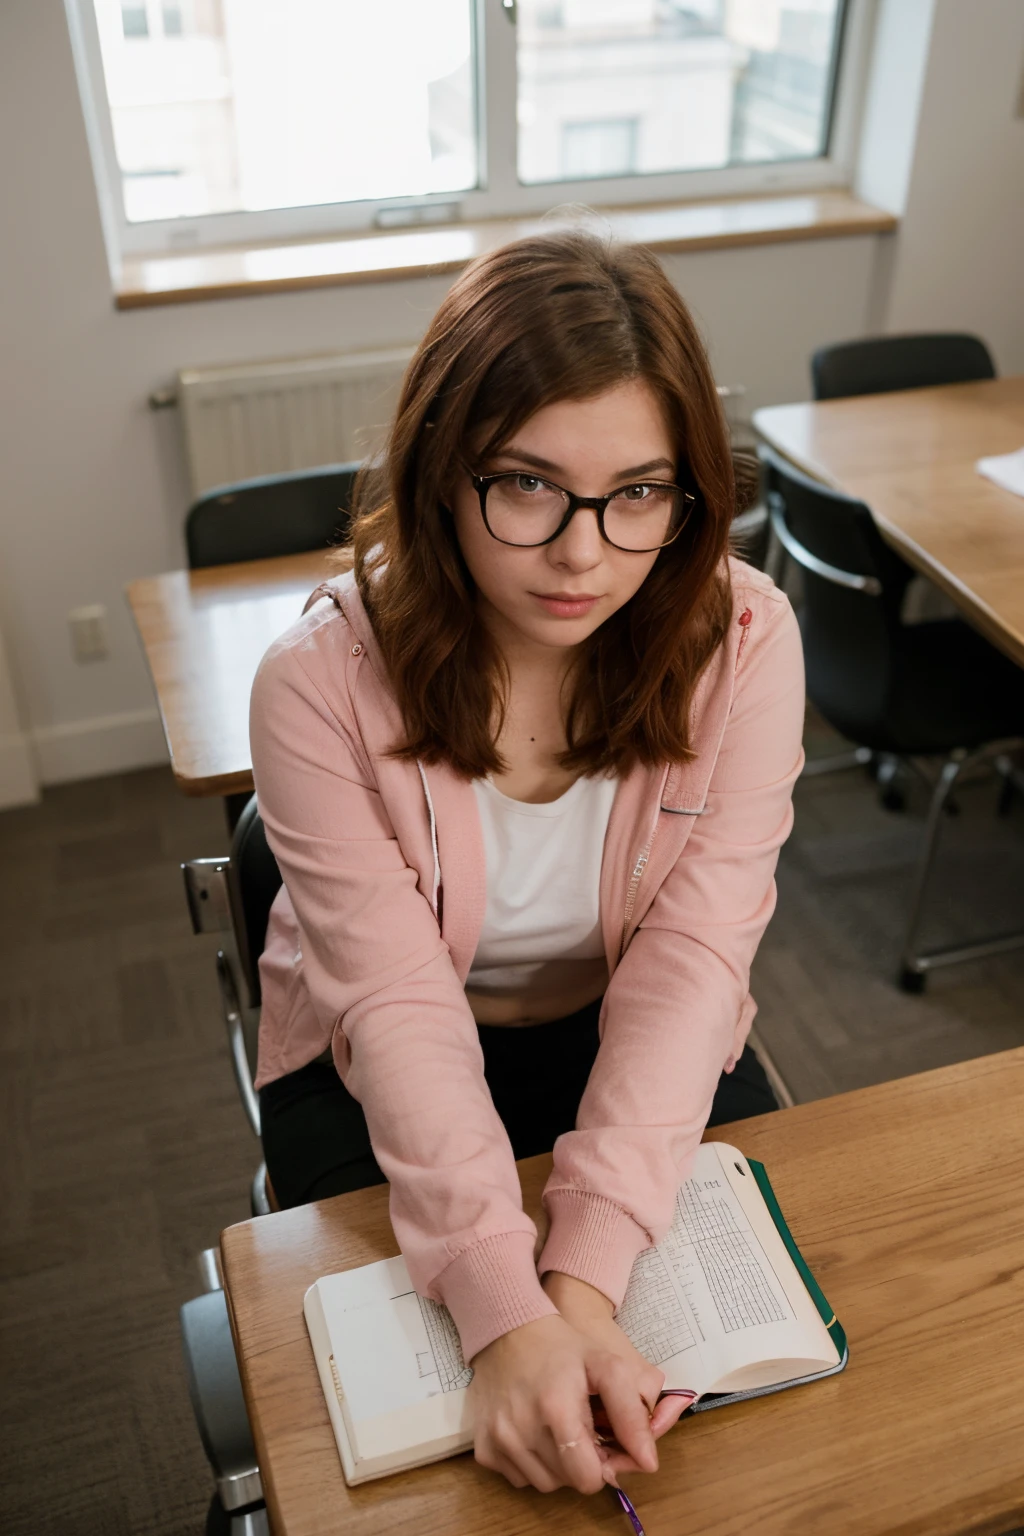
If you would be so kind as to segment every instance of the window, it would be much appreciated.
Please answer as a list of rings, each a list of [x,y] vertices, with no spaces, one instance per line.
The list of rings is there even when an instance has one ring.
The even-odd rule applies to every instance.
[[[775,187],[836,184],[845,178],[840,105],[855,89],[857,47],[843,46],[844,11],[864,12],[865,0],[222,0],[67,0],[96,165],[113,241],[120,253],[308,234],[364,226],[537,211],[562,201],[639,202]]]

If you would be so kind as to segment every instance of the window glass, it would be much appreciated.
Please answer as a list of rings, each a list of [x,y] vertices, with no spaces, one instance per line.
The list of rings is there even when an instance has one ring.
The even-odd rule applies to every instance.
[[[842,0],[517,0],[518,118],[519,178],[526,184],[565,179],[717,168],[733,164],[817,157],[826,151],[833,56]]]
[[[184,0],[123,4],[116,0],[94,0],[126,218],[131,222],[465,190],[477,185],[476,110],[471,52],[471,0]]]

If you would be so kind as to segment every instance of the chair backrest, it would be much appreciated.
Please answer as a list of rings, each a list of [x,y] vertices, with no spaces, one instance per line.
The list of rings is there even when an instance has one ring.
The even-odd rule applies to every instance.
[[[882,540],[868,506],[811,479],[764,446],[759,451],[765,471],[765,491],[770,517],[789,554],[802,568],[803,602],[799,618],[804,644],[808,696],[823,716],[837,729],[857,743],[871,747],[884,745],[884,716],[892,682],[901,600],[913,572]]]
[[[344,542],[348,535],[353,484],[360,465],[347,463],[250,479],[210,489],[189,511],[185,526],[188,563],[193,568],[300,553]]]
[[[813,354],[811,365],[814,399],[822,400],[995,378],[995,366],[984,342],[972,335],[955,333],[943,334],[924,333],[868,338],[822,347]]]
[[[258,961],[265,944],[270,908],[282,883],[279,867],[267,841],[255,794],[243,810],[235,827],[231,849],[229,887],[235,936],[250,1007],[258,1007],[260,1002]]]

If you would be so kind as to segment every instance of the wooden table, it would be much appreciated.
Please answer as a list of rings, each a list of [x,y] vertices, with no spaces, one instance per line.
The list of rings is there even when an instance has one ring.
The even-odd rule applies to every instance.
[[[145,649],[177,785],[186,795],[219,797],[253,790],[248,728],[249,695],[258,664],[269,645],[300,616],[306,597],[331,569],[327,550],[286,557],[169,573],[132,582],[126,592]]]
[[[1024,501],[979,475],[974,468],[977,458],[1014,451],[1024,446],[1024,376],[960,385],[765,408],[754,413],[753,421],[759,436],[798,467],[869,505],[884,537],[913,565],[943,589],[979,631],[1019,664],[1024,665]]]
[[[1024,1352],[1024,1047],[743,1122],[710,1133],[765,1161],[793,1232],[850,1338],[850,1363],[845,1373],[769,1399],[736,1405],[688,1420],[661,1442],[661,1471],[628,1483],[650,1536],[960,1536],[998,1536],[1024,1517],[1024,1399],[1018,1379]],[[321,1274],[394,1254],[384,1188],[377,1188],[239,1224],[221,1237],[225,1283],[268,1507],[275,1536],[559,1536],[580,1533],[627,1536],[627,1524],[605,1496],[517,1492],[464,1457],[350,1489],[346,1488],[302,1317],[303,1290]],[[526,1203],[535,1210],[549,1159],[537,1157],[521,1165]]]

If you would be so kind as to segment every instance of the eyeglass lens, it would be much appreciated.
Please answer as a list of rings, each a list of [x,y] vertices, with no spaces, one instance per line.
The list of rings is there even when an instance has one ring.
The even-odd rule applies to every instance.
[[[570,506],[567,492],[531,474],[501,475],[489,484],[486,497],[486,518],[492,535],[506,543],[524,546],[540,545],[553,536]],[[686,506],[685,494],[678,488],[659,484],[640,483],[622,488],[609,500],[604,515],[605,536],[620,549],[638,552],[655,549],[669,541],[677,531]]]

